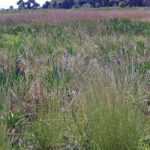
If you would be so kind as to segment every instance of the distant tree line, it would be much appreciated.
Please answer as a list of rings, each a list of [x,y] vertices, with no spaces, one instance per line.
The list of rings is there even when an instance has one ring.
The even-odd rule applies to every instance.
[[[19,9],[36,9],[40,7],[40,3],[39,5],[35,0],[29,0],[25,2],[23,1],[25,0],[19,0],[17,3]]]
[[[140,6],[138,7],[150,6],[150,0],[52,0],[50,1],[46,1],[41,8],[46,9],[56,9],[61,8],[65,9],[76,8],[92,8],[109,7],[135,7]],[[23,1],[25,0],[19,0],[17,3],[19,9],[33,9],[40,8],[40,5],[34,0],[29,0],[26,2]]]

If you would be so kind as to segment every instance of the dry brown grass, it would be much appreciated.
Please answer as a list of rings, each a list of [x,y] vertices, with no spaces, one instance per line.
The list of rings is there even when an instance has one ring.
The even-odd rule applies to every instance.
[[[138,21],[150,21],[150,11],[147,9],[136,9],[134,10],[74,10],[68,11],[64,10],[46,11],[32,10],[34,11],[25,11],[13,13],[11,12],[5,13],[1,13],[0,16],[0,25],[18,24],[22,24],[23,23],[27,24],[35,22],[38,23],[42,22],[49,23],[62,23],[67,21],[86,20],[95,20],[102,19],[121,18],[119,19],[125,18],[129,18]]]

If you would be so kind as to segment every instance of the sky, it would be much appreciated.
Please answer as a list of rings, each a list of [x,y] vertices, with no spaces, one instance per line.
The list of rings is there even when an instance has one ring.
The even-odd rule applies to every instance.
[[[11,5],[15,7],[13,8],[17,8],[17,5],[16,4],[18,0],[0,0],[0,8],[5,8],[6,9],[10,7],[8,6],[12,6]],[[37,0],[35,1],[41,5],[44,3],[45,3],[46,0]],[[25,0],[25,1],[26,1],[27,0]]]

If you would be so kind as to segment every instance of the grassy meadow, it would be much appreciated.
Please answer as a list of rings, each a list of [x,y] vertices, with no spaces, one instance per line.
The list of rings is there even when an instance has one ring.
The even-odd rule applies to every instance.
[[[135,9],[131,10],[80,10],[79,11],[73,10],[41,11],[43,10],[28,11],[0,12],[0,150],[150,150],[150,86],[150,13],[148,9],[142,10]]]

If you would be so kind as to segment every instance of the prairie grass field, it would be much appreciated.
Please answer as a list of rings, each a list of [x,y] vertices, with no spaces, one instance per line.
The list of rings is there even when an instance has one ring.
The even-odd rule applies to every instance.
[[[109,8],[93,9],[76,9],[62,10],[64,9],[49,10],[43,9],[45,10],[25,10],[5,11],[1,11],[0,14],[0,23],[1,25],[5,25],[32,24],[41,24],[45,23],[52,24],[56,24],[68,22],[86,20],[103,20],[117,18],[122,19],[126,18],[131,19],[135,21],[150,21],[150,8],[146,7],[142,8],[137,7],[133,8],[125,8],[127,9],[119,8],[113,8],[107,7]]]
[[[146,9],[104,10],[64,10],[44,11],[40,10],[28,11],[0,12],[0,149],[3,150],[150,150],[150,21],[150,11]]]

